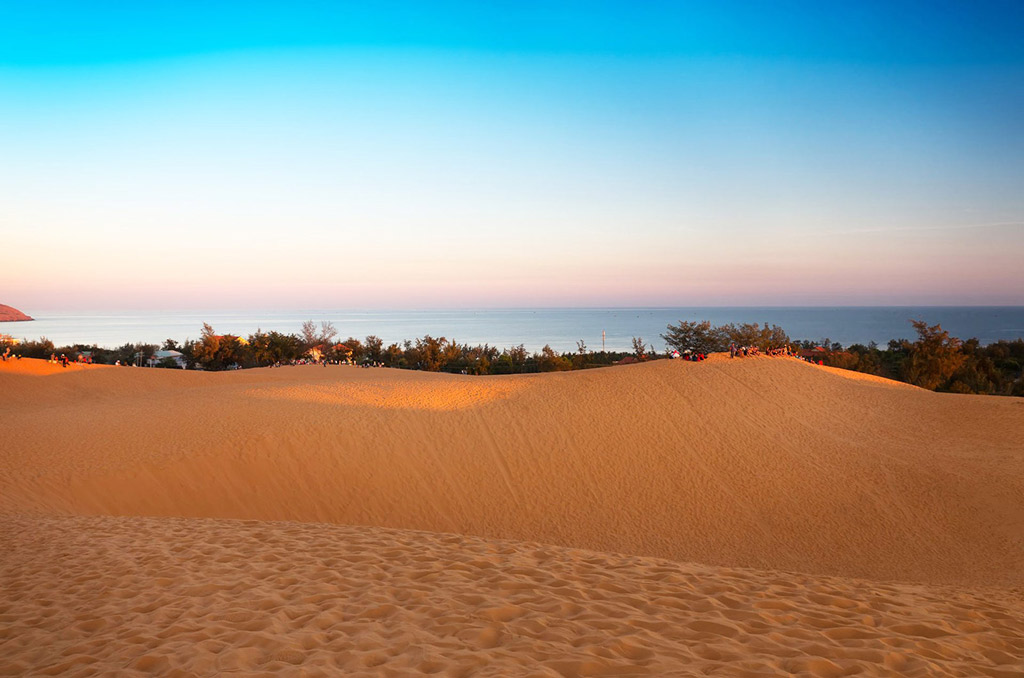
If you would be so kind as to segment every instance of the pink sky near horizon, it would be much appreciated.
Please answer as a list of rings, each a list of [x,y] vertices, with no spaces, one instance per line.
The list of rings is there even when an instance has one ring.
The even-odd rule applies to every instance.
[[[966,272],[962,264],[971,249],[997,249],[998,239],[958,241],[951,246],[923,248],[910,234],[872,233],[847,237],[846,258],[819,249],[821,242],[813,237],[792,242],[760,239],[755,247],[711,242],[690,249],[682,237],[679,242],[624,243],[618,251],[605,251],[587,258],[559,252],[531,253],[527,247],[499,256],[438,256],[408,251],[370,258],[343,247],[310,249],[280,247],[241,250],[218,263],[219,252],[191,257],[190,248],[167,245],[115,251],[81,242],[63,252],[44,245],[19,244],[17,260],[0,275],[4,302],[30,313],[33,309],[90,310],[120,309],[405,308],[576,306],[929,305],[1024,305],[1024,281],[1014,247],[1009,243],[1000,251],[984,252],[984,265]]]

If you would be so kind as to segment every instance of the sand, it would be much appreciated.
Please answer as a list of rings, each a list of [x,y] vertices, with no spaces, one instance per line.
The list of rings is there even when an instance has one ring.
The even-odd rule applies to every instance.
[[[301,367],[212,374],[150,369],[56,366],[29,360],[0,364],[0,675],[257,675],[795,675],[1024,676],[1024,399],[931,393],[893,382],[780,358],[715,358],[704,363],[661,362],[574,373],[477,378],[380,369]]]

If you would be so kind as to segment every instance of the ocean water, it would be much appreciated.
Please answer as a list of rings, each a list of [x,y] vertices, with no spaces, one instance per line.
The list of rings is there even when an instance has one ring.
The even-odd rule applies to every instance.
[[[48,338],[58,345],[82,343],[113,347],[129,342],[161,343],[168,338],[180,341],[198,337],[204,321],[211,324],[217,332],[247,335],[258,329],[299,333],[303,320],[332,321],[341,338],[377,335],[387,344],[428,334],[474,345],[487,343],[501,348],[522,344],[530,351],[538,350],[546,344],[559,351],[575,350],[580,339],[592,350],[602,349],[602,330],[607,350],[628,350],[635,335],[662,351],[664,343],[660,336],[667,324],[685,320],[708,320],[715,324],[749,322],[780,324],[793,339],[830,339],[846,345],[874,341],[884,345],[890,339],[915,337],[909,319],[921,319],[941,326],[962,339],[975,337],[984,343],[1024,338],[1024,307],[701,307],[697,308],[577,308],[378,311],[317,310],[248,312],[206,311],[45,312],[25,311],[37,318],[33,322],[0,323],[0,333],[28,339]]]

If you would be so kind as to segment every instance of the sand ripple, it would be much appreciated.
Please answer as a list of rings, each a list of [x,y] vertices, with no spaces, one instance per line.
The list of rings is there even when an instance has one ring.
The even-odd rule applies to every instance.
[[[1010,677],[1024,673],[1024,604],[1018,592],[910,585],[706,566],[516,542],[492,541],[455,535],[311,524],[195,519],[99,518],[32,518],[7,516],[0,524],[5,554],[0,563],[4,592],[0,605],[0,675],[262,675],[621,676],[973,676]]]

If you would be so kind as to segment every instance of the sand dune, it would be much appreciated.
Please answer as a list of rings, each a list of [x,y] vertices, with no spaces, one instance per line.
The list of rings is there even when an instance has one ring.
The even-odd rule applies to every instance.
[[[893,382],[788,360],[715,358],[704,363],[662,362],[575,373],[482,378],[342,367],[300,367],[213,374],[126,368],[65,368],[28,360],[0,364],[0,575],[0,675],[190,674],[256,674],[477,675],[1024,675],[1024,399],[936,394]]]
[[[96,368],[68,373],[43,363],[53,376],[1,373],[0,404],[6,441],[0,460],[2,508],[65,513],[205,517],[333,522],[467,534],[726,565],[933,583],[1023,584],[1024,573],[1024,402],[1018,399],[936,394],[847,372],[829,372],[797,361],[724,359],[698,364],[666,362],[565,374],[485,378],[341,367],[300,367],[213,374],[122,368]]]

